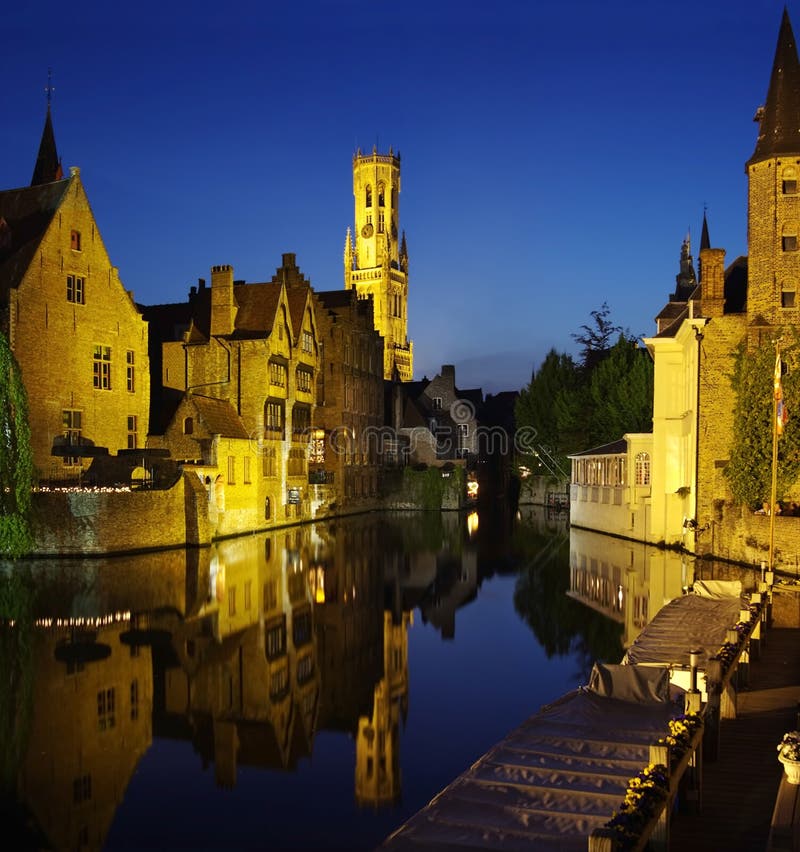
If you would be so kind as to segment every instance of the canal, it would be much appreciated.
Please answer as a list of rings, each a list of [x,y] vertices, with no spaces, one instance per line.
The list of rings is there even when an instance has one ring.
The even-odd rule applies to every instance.
[[[568,528],[566,516],[529,506],[510,514],[371,514],[224,541],[209,549],[100,560],[53,560],[4,566],[0,574],[0,748],[3,766],[2,813],[29,836],[29,848],[82,849],[372,849],[506,733],[543,705],[587,681],[594,660],[618,662],[625,648],[662,604],[692,581],[694,567],[679,555]]]

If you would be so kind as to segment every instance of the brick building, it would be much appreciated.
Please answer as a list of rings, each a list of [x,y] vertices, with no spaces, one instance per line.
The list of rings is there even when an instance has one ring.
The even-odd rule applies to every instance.
[[[143,446],[147,429],[149,409],[148,328],[130,293],[126,291],[104,245],[77,167],[63,179],[49,107],[31,186],[0,191],[0,327],[7,336],[21,370],[28,395],[33,457],[40,478],[58,480],[77,476],[89,465],[91,455]]]
[[[186,430],[195,426],[191,416],[175,417],[185,393],[225,401],[229,415],[220,421],[239,424],[231,434],[213,433],[239,441],[223,463],[217,455],[217,474],[205,471],[202,476],[225,482],[225,514],[234,508],[241,516],[239,521],[220,516],[218,535],[311,518],[307,460],[319,362],[319,343],[311,289],[296,267],[294,254],[284,254],[283,263],[269,283],[249,284],[234,280],[232,266],[214,266],[211,271],[211,288],[203,280],[191,290],[187,303],[146,307],[145,316],[151,323],[154,350],[160,347],[160,377],[154,377],[153,405],[164,417],[159,424],[154,417],[152,446],[165,446],[177,457],[187,459]],[[213,464],[208,444],[200,445],[212,435],[205,428],[191,458],[202,457],[203,465]],[[252,508],[257,506],[258,518],[252,517]]]

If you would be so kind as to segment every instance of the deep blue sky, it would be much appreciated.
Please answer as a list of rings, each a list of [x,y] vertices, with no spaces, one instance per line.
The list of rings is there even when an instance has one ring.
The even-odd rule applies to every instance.
[[[681,241],[690,227],[696,254],[705,203],[713,246],[726,248],[728,262],[746,251],[746,161],[755,146],[754,114],[766,94],[783,4],[778,0],[718,0],[686,2],[520,0],[475,4],[437,0],[396,2],[337,0],[212,4],[145,0],[134,4],[41,2],[4,9],[0,29],[0,188],[29,183],[45,116],[47,69],[53,67],[53,119],[63,166],[78,165],[106,245],[126,287],[143,303],[179,301],[212,264],[231,263],[238,279],[267,280],[288,250],[317,289],[340,288],[345,230],[353,217],[351,158],[356,148],[401,151],[400,227],[407,233],[410,261],[409,333],[415,344],[415,377],[432,376],[443,362],[457,364],[457,384],[492,391],[523,386],[550,346],[574,352],[571,334],[606,300],[616,323],[648,335],[677,274]],[[795,30],[800,33],[800,4],[789,4]]]

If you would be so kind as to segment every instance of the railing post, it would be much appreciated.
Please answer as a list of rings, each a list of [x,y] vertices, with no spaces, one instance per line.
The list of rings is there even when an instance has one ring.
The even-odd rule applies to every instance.
[[[710,762],[717,760],[719,752],[720,732],[720,713],[722,682],[722,675],[721,664],[719,660],[708,660],[706,667],[706,682],[707,700],[705,716],[705,734],[703,740],[703,746],[704,758]]]

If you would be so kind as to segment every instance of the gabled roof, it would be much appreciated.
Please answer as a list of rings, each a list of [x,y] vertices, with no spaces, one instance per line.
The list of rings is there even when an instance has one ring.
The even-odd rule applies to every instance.
[[[210,434],[230,438],[249,438],[248,434],[241,419],[232,406],[228,401],[209,397],[192,394],[189,398],[194,405],[202,422]]]
[[[784,8],[765,106],[759,110],[759,132],[754,153],[747,164],[783,154],[800,154],[800,68],[795,41],[787,9]]]
[[[240,284],[234,286],[234,297],[239,307],[235,318],[234,337],[251,337],[268,336],[272,331],[281,297],[282,285],[273,281],[268,283],[250,284]]]
[[[0,296],[5,296],[9,289],[17,287],[28,269],[38,247],[63,200],[70,183],[70,178],[50,183],[0,192],[0,219],[5,221],[0,248]]]
[[[310,285],[306,284],[305,285],[297,286],[287,290],[287,295],[293,335],[293,339],[297,341],[301,332],[303,319],[307,303],[310,297],[311,290]]]

